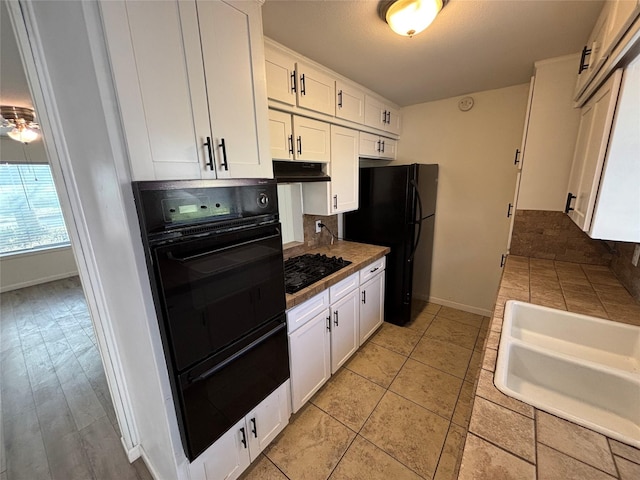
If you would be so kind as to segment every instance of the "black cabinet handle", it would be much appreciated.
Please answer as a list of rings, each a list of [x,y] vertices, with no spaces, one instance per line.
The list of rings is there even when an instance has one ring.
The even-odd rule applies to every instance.
[[[377,142],[377,150],[375,151],[380,152],[381,152],[381,142],[379,139]]]
[[[296,72],[295,70],[291,73],[290,78],[291,76],[291,92],[295,93],[297,89],[296,86]]]
[[[338,107],[341,108],[342,108],[342,98],[343,92],[341,89],[338,93]]]
[[[254,436],[254,438],[258,438],[257,435],[257,430],[256,421],[255,416],[253,419],[252,417],[250,421],[252,425],[252,430],[251,430]]]
[[[362,295],[362,303],[365,304],[366,304],[366,292],[367,291],[363,290]]]
[[[379,270],[380,267],[375,267],[374,269],[370,270],[370,273],[372,273],[378,270]]]
[[[302,74],[300,77],[300,92],[302,95],[306,95],[305,80],[305,74]]]
[[[569,212],[574,210],[573,206],[572,208],[571,205],[571,201],[577,197],[570,192],[569,192],[567,196],[564,213],[569,213]]]
[[[520,153],[520,150],[518,149],[516,149],[514,161],[514,165],[517,165],[520,161],[519,157]]]
[[[327,331],[331,331],[331,321],[330,316],[328,316],[326,317],[327,325]]]
[[[582,50],[579,68],[579,72],[578,73],[580,74],[589,67],[589,64],[585,62],[587,55],[590,55],[592,51],[593,50],[586,47],[588,46],[584,46],[583,50]]]
[[[293,155],[294,151],[293,144],[293,135],[289,135],[288,137],[289,147],[289,153]]]
[[[226,150],[226,146],[224,138],[223,139],[222,137],[221,142],[218,146],[222,149],[223,159],[221,163],[221,167],[223,167],[225,171],[228,171],[228,167]]]
[[[301,136],[298,136],[296,142],[297,140],[297,153],[301,155],[302,153],[302,141]]]
[[[385,151],[385,141],[382,141],[381,144],[381,152],[384,153]]]
[[[502,268],[504,267],[506,262],[506,257],[508,257],[504,254],[502,254],[501,257],[500,267]]]
[[[334,202],[334,209],[337,209],[338,207],[337,201],[338,197],[339,196],[335,195],[333,196]]]
[[[386,123],[390,125],[391,121],[391,112],[387,110],[385,118],[386,119]]]
[[[244,427],[242,427],[241,426],[240,431],[242,435],[241,442],[246,450],[247,446],[247,441]]]
[[[334,322],[335,326],[339,326],[339,319],[338,312],[337,309],[334,313]]]
[[[513,205],[510,203],[509,202],[508,207],[507,218],[509,218],[512,214],[512,209]]]
[[[383,124],[386,124],[387,122],[387,111],[386,108],[383,112],[383,117],[382,121],[383,119]]]
[[[214,169],[215,160],[212,145],[211,137],[206,137],[206,141],[203,145],[207,147],[208,153],[208,157],[209,161],[204,164],[209,167],[212,172]]]

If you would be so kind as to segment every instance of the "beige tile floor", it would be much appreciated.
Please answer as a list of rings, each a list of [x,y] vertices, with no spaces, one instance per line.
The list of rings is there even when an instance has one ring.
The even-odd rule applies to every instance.
[[[378,331],[291,420],[289,425],[260,456],[243,476],[243,480],[369,480],[456,479],[471,411],[475,381],[480,371],[481,351],[489,324],[489,318],[433,304],[416,302],[413,309],[412,322],[403,328],[385,322]]]

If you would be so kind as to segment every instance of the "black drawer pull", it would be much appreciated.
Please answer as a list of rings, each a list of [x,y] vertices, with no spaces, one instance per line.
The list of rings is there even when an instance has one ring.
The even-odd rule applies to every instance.
[[[244,427],[241,427],[240,430],[242,436],[241,441],[241,442],[246,450],[247,447],[247,441]]]
[[[227,158],[226,147],[225,140],[226,139],[222,138],[219,147],[221,147],[223,156],[223,161],[221,162],[221,166],[226,170],[224,171],[228,171],[228,167]]]
[[[567,196],[564,213],[569,213],[569,212],[574,210],[573,206],[572,208],[571,206],[571,202],[572,200],[578,198],[570,192],[569,192]]]
[[[212,172],[214,170],[214,166],[215,160],[212,145],[211,137],[206,137],[206,141],[203,145],[207,147],[208,154],[208,158],[209,160],[205,165],[209,167]]]

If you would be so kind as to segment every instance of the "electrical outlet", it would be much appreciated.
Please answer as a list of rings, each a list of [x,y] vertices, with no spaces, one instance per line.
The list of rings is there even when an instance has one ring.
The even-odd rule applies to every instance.
[[[320,220],[316,220],[315,223],[315,233],[320,233],[322,229],[321,225],[322,221]]]
[[[640,244],[636,244],[632,258],[632,264],[637,267],[640,259]]]

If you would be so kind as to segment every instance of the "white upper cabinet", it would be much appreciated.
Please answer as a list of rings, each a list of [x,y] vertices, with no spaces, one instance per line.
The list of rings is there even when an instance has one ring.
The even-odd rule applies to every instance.
[[[265,45],[265,60],[268,98],[291,106],[296,105],[296,97],[297,83],[295,58],[268,45]]]
[[[584,231],[589,231],[596,201],[597,194],[608,145],[623,71],[618,70],[595,94],[581,109],[581,120],[575,150],[568,191],[566,211],[574,222]]]
[[[268,142],[269,138],[260,5],[256,2],[185,1],[143,2],[103,1],[101,5],[107,41],[134,180],[155,180],[242,177],[272,177],[272,169]]]
[[[377,135],[364,132],[359,132],[359,156],[364,158],[385,159],[396,159],[397,142],[395,140]]]
[[[269,109],[269,123],[270,139],[271,157],[275,160],[293,160],[294,156],[294,147],[291,114]]]
[[[624,34],[629,28],[633,22],[640,14],[640,0],[607,0],[608,14],[609,19],[603,46],[603,55],[608,56],[621,39]]]
[[[377,98],[370,95],[365,95],[365,125],[389,132],[395,134],[399,134],[401,130],[401,122],[399,110]]]
[[[270,140],[271,144],[271,157],[275,160],[291,160],[321,162],[325,163],[330,161],[330,124],[312,119],[270,109],[269,114]]]
[[[335,88],[336,94],[336,104],[335,115],[336,117],[362,124],[364,123],[364,100],[365,96],[364,92],[356,87],[341,81],[337,79]]]
[[[297,69],[298,86],[297,91],[297,103],[299,107],[329,115],[333,115],[335,111],[335,82],[334,78],[304,62],[299,61],[296,63]]]

